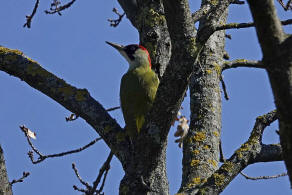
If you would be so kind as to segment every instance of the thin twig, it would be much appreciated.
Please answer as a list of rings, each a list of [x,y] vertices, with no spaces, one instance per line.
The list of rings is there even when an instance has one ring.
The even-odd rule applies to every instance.
[[[97,138],[86,145],[80,148],[73,150],[65,152],[54,154],[47,155],[43,155],[32,143],[29,137],[26,132],[27,132],[27,127],[23,126],[20,126],[20,129],[24,132],[28,142],[33,151],[28,151],[28,155],[33,164],[36,164],[41,162],[47,158],[51,158],[64,156],[66,155],[80,152],[86,149],[97,142],[98,141],[102,139],[101,137],[99,138]],[[34,159],[33,152],[34,151],[39,156],[37,160],[35,161]]]
[[[29,176],[31,174],[28,172],[23,172],[23,173],[22,177],[16,180],[15,179],[10,182],[10,184],[11,186],[16,183],[23,182],[25,178]]]
[[[59,13],[57,14],[61,16],[62,15],[61,12],[62,11],[69,8],[70,7],[71,7],[76,0],[73,0],[68,3],[64,5],[61,5],[60,7],[61,2],[58,0],[54,0],[52,4],[51,2],[51,5],[50,10],[45,10],[45,13],[48,14],[52,14]]]
[[[264,66],[262,62],[262,61],[251,60],[241,59],[235,59],[237,60],[229,61],[225,61],[222,66],[222,71],[226,70],[227,69],[235,68],[240,67],[257,68],[264,68]]]
[[[282,173],[277,175],[269,176],[263,176],[255,177],[251,177],[247,175],[242,172],[239,173],[247,179],[254,180],[268,179],[272,179],[281,177],[289,175],[286,173]]]
[[[282,7],[283,7],[285,11],[290,10],[288,9],[292,10],[292,6],[290,5],[292,1],[292,0],[289,0],[286,5],[284,4],[282,0],[278,0],[278,1]]]
[[[72,167],[76,176],[80,182],[82,184],[87,188],[85,189],[80,188],[75,185],[73,185],[73,189],[78,191],[83,192],[87,195],[101,195],[101,193],[105,184],[106,179],[108,172],[110,168],[110,163],[114,154],[112,150],[103,165],[100,169],[99,173],[96,179],[93,183],[93,186],[91,186],[81,178],[80,174],[79,174],[75,164],[73,162]],[[96,190],[99,183],[101,183],[100,182],[103,175],[103,178],[101,186],[99,190]]]
[[[222,143],[220,139],[219,146],[220,160],[219,158],[220,162],[224,163],[226,160],[224,157],[222,146]]]
[[[117,109],[120,109],[120,106],[115,107],[111,108],[110,108],[106,110],[108,112],[113,111]]]
[[[73,169],[76,176],[82,185],[83,183],[84,187],[85,185],[88,191],[89,190],[91,189],[91,186],[86,182],[82,179],[76,167],[75,163],[72,163],[72,169]]]
[[[39,0],[36,0],[34,7],[34,8],[31,15],[27,15],[26,18],[26,23],[22,26],[25,27],[30,28],[31,27],[31,23],[32,19],[36,13],[39,3]]]
[[[120,14],[116,8],[113,8],[112,12],[113,11],[117,16],[118,14],[118,19],[108,19],[109,23],[110,21],[110,26],[115,27],[117,27],[119,25],[123,18],[125,14],[126,13]]]
[[[243,1],[237,0],[233,0],[235,1],[231,2],[231,4],[236,4],[241,5],[246,3]]]
[[[107,159],[104,163],[102,167],[100,168],[99,173],[96,179],[93,183],[93,185],[92,189],[90,193],[92,193],[96,191],[98,184],[99,184],[103,174],[104,174],[104,179],[105,180],[106,175],[110,168],[110,163],[114,154],[113,153],[112,151],[111,151]],[[98,191],[101,192],[103,188],[103,187],[104,183],[103,185],[101,187]],[[103,183],[105,182],[103,181]]]
[[[224,80],[222,75],[220,75],[220,79],[222,86],[223,91],[225,99],[228,100],[229,100],[229,98],[226,87]]]
[[[231,23],[219,26],[218,25],[215,29],[215,31],[223,30],[232,29],[238,29],[243,28],[254,27],[254,23],[252,22],[248,23]],[[281,21],[282,26],[283,25],[287,25],[292,24],[292,19],[288,19],[288,20]]]

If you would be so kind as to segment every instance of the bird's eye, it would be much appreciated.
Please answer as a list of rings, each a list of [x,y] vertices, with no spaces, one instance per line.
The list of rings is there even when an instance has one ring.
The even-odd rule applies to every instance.
[[[135,47],[133,45],[131,48],[132,51],[135,51]]]

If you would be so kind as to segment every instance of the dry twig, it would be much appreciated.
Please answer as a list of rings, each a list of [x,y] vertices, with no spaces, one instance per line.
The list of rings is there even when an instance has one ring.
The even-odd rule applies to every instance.
[[[11,187],[13,184],[23,182],[25,178],[29,176],[31,174],[28,172],[23,172],[23,173],[22,177],[16,180],[15,179],[10,182]]]
[[[113,154],[112,150],[103,165],[100,169],[99,173],[96,179],[93,183],[93,186],[91,186],[81,178],[76,167],[74,163],[73,162],[72,167],[74,171],[76,176],[82,185],[84,185],[86,189],[84,189],[80,188],[75,185],[73,185],[73,189],[77,191],[83,192],[87,195],[101,195],[104,187],[105,182],[108,172],[110,168],[110,163],[114,154]],[[97,187],[101,181],[102,175],[103,177],[102,183],[99,189],[97,191]]]
[[[52,14],[59,13],[57,14],[61,16],[62,15],[61,12],[62,11],[69,8],[70,7],[71,7],[76,0],[73,0],[68,3],[64,5],[61,5],[61,2],[58,0],[53,0],[53,4],[52,2],[51,5],[50,10],[45,10],[45,13],[48,14]]]
[[[106,110],[108,112],[113,111],[121,108],[119,107],[121,106],[117,106],[117,107],[110,108]]]
[[[118,19],[108,19],[109,23],[110,21],[110,26],[115,27],[117,27],[119,25],[123,18],[125,14],[126,13],[120,14],[116,8],[113,8],[112,12],[113,11],[117,16],[118,14]]]
[[[43,155],[32,143],[30,139],[30,138],[27,133],[28,129],[28,128],[23,125],[19,127],[24,132],[26,137],[29,144],[32,149],[32,151],[30,151],[29,150],[28,155],[32,163],[35,164],[39,163],[43,161],[48,158],[51,158],[64,156],[66,155],[80,152],[86,149],[97,142],[98,141],[102,139],[103,138],[97,138],[86,145],[80,148],[73,150],[65,152],[55,154]],[[34,160],[34,153],[33,153],[34,152],[39,155],[37,160]]]
[[[272,179],[281,177],[289,175],[286,173],[282,173],[277,175],[269,176],[263,176],[255,177],[251,177],[247,175],[242,172],[239,173],[247,179],[254,180],[268,179]]]
[[[289,0],[285,6],[284,2],[282,0],[278,0],[278,1],[282,7],[283,7],[285,11],[290,10],[288,9],[292,10],[292,4],[291,6],[292,0]]]
[[[36,0],[34,7],[34,8],[31,15],[27,15],[26,18],[26,23],[22,26],[25,27],[30,28],[31,27],[31,23],[32,19],[36,13],[39,3],[39,0]]]

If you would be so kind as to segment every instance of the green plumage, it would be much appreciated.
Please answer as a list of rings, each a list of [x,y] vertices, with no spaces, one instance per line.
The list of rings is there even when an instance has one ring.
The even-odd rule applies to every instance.
[[[127,133],[130,137],[137,135],[140,131],[145,121],[145,116],[151,108],[154,100],[159,83],[159,79],[155,73],[150,67],[145,65],[146,66],[140,66],[128,71],[127,73],[123,75],[121,82],[120,91],[120,96],[121,106],[126,126],[125,128]]]

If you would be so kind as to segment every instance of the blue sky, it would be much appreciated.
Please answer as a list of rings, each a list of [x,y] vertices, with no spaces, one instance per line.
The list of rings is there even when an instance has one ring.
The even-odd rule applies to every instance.
[[[122,12],[117,2],[110,0],[101,2],[92,0],[84,1],[78,1],[68,10],[64,11],[62,16],[44,14],[43,10],[48,9],[50,5],[50,1],[41,1],[38,12],[33,20],[31,30],[22,27],[25,22],[25,15],[30,14],[34,5],[34,1],[24,1],[10,0],[1,2],[0,13],[0,45],[21,50],[24,54],[37,61],[45,68],[78,88],[85,88],[106,108],[114,107],[119,105],[119,89],[120,79],[127,69],[127,63],[120,55],[104,42],[109,41],[125,44],[138,43],[138,34],[126,18],[122,22],[117,28],[110,27],[107,19],[116,17],[111,11],[113,7],[117,7]],[[96,133],[82,118],[70,123],[65,122],[65,117],[71,113],[52,100],[18,79],[0,71],[0,129],[1,133],[0,142],[4,150],[10,180],[20,177],[23,171],[28,171],[32,174],[22,183],[16,184],[13,188],[15,194],[45,195],[54,194],[81,194],[73,190],[72,185],[81,186],[75,176],[70,165],[75,162],[83,179],[89,182],[93,182],[97,175],[100,167],[107,157],[109,151],[103,141],[80,153],[56,159],[48,159],[38,165],[32,165],[26,154],[30,149],[23,134],[18,126],[23,124],[37,132],[37,140],[33,143],[45,154],[56,153],[81,147],[97,137]],[[256,117],[270,111],[275,108],[271,91],[265,71],[253,69],[239,68],[234,70],[228,70],[223,73],[230,98],[229,102],[223,99],[223,115],[222,140],[225,157],[229,157],[249,136]],[[290,193],[288,177],[262,181],[248,181],[239,175],[231,183],[222,194],[264,194],[269,195]],[[232,40],[226,40],[226,49],[232,59],[244,58],[257,60],[261,59],[261,53],[254,29],[231,30],[227,33],[232,35]],[[167,164],[171,195],[179,189],[181,178],[181,151],[174,142],[173,134],[176,128],[172,128],[169,135],[169,145],[167,153]],[[283,162],[276,163],[262,163],[250,166],[243,171],[251,176],[273,175],[286,171]],[[119,183],[124,174],[120,164],[115,157],[111,164],[111,168],[105,187],[105,194],[117,194]],[[248,5],[233,5],[230,9],[229,22],[247,22],[251,21]],[[276,133],[277,124],[273,124],[264,132],[264,143],[277,143],[279,139]],[[122,126],[124,125],[121,111],[117,110],[110,113]],[[189,97],[185,97],[183,114],[189,116]],[[291,18],[291,12],[285,12],[278,8],[281,19]],[[286,32],[292,33],[292,27],[285,27]],[[198,4],[191,4],[193,11],[197,8]]]

